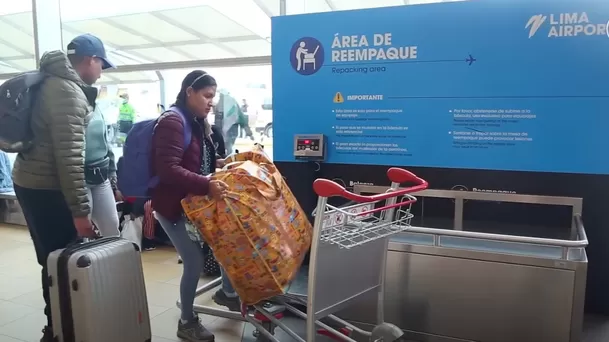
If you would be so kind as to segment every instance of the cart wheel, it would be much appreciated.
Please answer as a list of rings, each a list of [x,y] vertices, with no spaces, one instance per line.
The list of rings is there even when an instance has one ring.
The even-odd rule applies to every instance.
[[[256,342],[271,342],[271,340],[269,339],[257,329],[256,328],[253,332],[253,336],[256,338]],[[265,329],[273,335],[275,330],[275,325],[271,322],[265,322],[261,323],[264,328]]]
[[[394,342],[399,340],[403,337],[404,333],[401,329],[394,325],[389,323],[384,323],[377,326],[372,330],[370,338],[371,342],[379,341]]]

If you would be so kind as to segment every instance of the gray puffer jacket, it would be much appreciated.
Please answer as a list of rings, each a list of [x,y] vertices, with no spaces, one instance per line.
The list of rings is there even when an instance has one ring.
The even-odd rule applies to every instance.
[[[19,186],[32,189],[61,190],[74,216],[79,217],[89,215],[90,209],[84,176],[85,132],[90,114],[93,110],[97,89],[85,84],[73,68],[66,55],[60,51],[45,53],[41,60],[40,69],[49,76],[41,86],[40,92],[34,104],[31,125],[34,136],[34,146],[26,152],[18,154],[13,171],[13,182]]]

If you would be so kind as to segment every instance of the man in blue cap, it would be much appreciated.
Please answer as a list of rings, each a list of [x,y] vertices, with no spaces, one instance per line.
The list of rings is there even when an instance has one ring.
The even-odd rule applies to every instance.
[[[103,42],[98,38],[90,34],[85,34],[74,38],[68,46],[67,55],[73,67],[86,84],[91,85],[95,83],[101,76],[102,70],[116,67],[108,60]]]
[[[103,143],[89,139],[90,133],[87,127],[91,119],[98,91],[92,85],[100,78],[102,70],[114,67],[109,61],[102,41],[93,35],[85,34],[75,38],[68,46],[67,54],[61,51],[53,51],[43,54],[40,63],[40,71],[47,76],[39,88],[32,108],[31,127],[35,138],[33,146],[28,150],[18,155],[13,170],[14,191],[23,210],[35,248],[38,262],[42,267],[42,286],[48,323],[41,342],[53,341],[47,266],[48,255],[55,250],[65,248],[78,237],[90,237],[94,235],[92,224],[89,216],[91,212],[88,183],[85,177],[89,156],[90,145],[99,147],[93,154],[103,156],[104,161],[111,151],[106,151]],[[85,154],[85,134],[87,138]]]

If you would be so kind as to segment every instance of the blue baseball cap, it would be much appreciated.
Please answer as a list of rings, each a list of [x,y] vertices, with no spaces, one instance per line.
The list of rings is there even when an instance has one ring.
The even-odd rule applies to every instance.
[[[89,57],[95,57],[99,58],[103,61],[103,65],[102,69],[115,68],[115,65],[108,60],[105,48],[103,42],[97,37],[93,35],[89,34],[84,34],[74,38],[68,45],[67,50],[68,55],[84,56]]]

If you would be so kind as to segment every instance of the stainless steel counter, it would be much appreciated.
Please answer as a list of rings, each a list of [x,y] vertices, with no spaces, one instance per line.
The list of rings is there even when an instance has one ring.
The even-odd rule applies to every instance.
[[[579,342],[581,337],[587,266],[585,248],[588,243],[581,216],[582,198],[574,198],[522,195],[514,194],[435,190],[426,190],[416,196],[454,199],[455,209],[452,229],[414,227],[392,239],[389,244],[385,282],[384,320],[398,325],[407,331],[409,340],[439,342],[460,341],[499,342]],[[478,222],[469,222],[463,215],[464,209],[473,201],[507,202],[564,206],[571,209],[572,222],[566,222],[565,239],[539,237],[539,233],[524,237],[527,227],[519,227],[520,235],[513,235],[510,224]],[[376,299],[373,293],[341,315],[345,318],[364,325],[377,324]],[[387,191],[386,187],[356,186],[355,191],[361,193],[379,193]],[[494,224],[492,231],[501,233],[484,233],[483,225]]]

